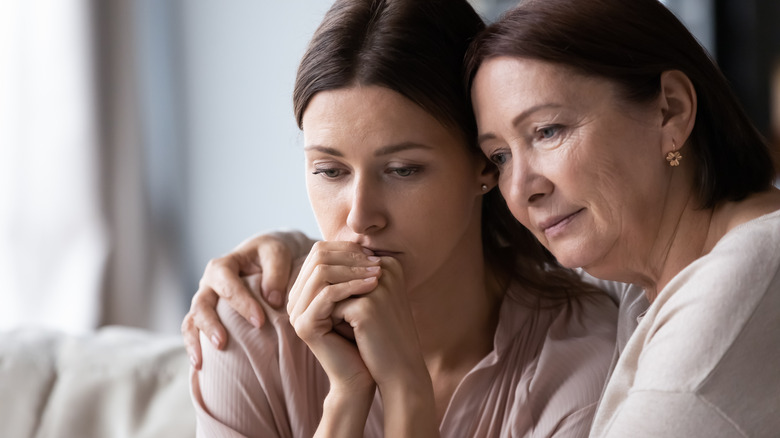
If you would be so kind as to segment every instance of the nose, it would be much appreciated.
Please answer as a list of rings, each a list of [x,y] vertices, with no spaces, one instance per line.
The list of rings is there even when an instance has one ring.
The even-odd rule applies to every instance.
[[[352,189],[350,209],[347,219],[347,225],[355,234],[370,234],[380,230],[387,226],[387,215],[385,214],[383,196],[380,188],[377,183],[366,177],[355,177]]]
[[[522,208],[529,207],[540,202],[544,198],[552,193],[553,185],[551,181],[545,177],[536,164],[533,157],[522,158],[517,154],[513,156],[511,168],[509,169],[511,173],[503,178],[509,185],[505,191],[508,194],[504,196],[510,205],[510,209],[514,211],[518,208]]]

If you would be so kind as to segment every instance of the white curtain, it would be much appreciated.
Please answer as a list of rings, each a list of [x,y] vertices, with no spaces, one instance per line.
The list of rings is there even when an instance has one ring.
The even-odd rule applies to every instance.
[[[87,330],[97,326],[100,315],[100,296],[109,245],[101,201],[99,153],[94,96],[89,4],[79,0],[14,0],[0,2],[0,297],[0,329],[28,325],[47,326],[75,332]]]
[[[137,42],[137,1],[41,0],[0,0],[0,330],[29,326],[52,328],[74,333],[85,332],[105,324],[118,324],[176,332],[183,312],[180,282],[175,270],[176,248],[171,249],[155,230],[149,212],[144,155]]]

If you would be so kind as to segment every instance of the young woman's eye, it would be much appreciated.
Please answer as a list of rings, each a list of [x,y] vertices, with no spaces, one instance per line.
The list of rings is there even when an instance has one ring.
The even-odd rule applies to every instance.
[[[542,127],[537,130],[538,137],[542,140],[550,139],[557,135],[561,129],[561,125],[551,125]]]
[[[322,175],[327,178],[332,179],[336,178],[342,175],[342,171],[340,169],[330,168],[324,168],[322,169],[318,169],[313,172],[311,172],[315,175]]]
[[[394,173],[401,177],[408,177],[414,175],[420,171],[420,167],[414,167],[409,166],[405,167],[399,167],[389,168],[388,171],[390,173]]]

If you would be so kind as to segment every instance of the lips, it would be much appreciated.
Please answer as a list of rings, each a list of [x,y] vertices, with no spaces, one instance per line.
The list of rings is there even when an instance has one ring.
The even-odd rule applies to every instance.
[[[538,228],[549,237],[563,230],[564,227],[575,218],[578,214],[584,210],[584,208],[576,211],[570,214],[566,215],[561,215],[549,218],[539,223]]]
[[[370,250],[374,253],[374,255],[381,257],[395,257],[402,253],[399,252],[380,249],[375,249],[367,247],[366,248]]]

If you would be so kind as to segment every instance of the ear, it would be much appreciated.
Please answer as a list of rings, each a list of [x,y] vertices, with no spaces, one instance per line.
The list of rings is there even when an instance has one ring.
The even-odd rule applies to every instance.
[[[661,73],[661,89],[660,100],[662,115],[662,129],[664,133],[663,152],[665,154],[674,149],[681,149],[690,135],[695,122],[697,110],[697,97],[695,89],[691,81],[683,72],[676,70],[671,70]]]
[[[480,185],[480,193],[483,194],[488,192],[494,188],[498,183],[498,170],[495,165],[488,160],[484,155],[480,154],[478,168],[479,173],[478,177],[478,181]],[[488,186],[486,190],[481,189],[482,185]]]

